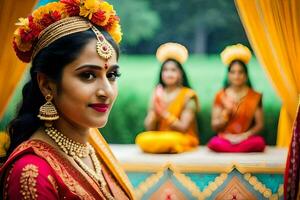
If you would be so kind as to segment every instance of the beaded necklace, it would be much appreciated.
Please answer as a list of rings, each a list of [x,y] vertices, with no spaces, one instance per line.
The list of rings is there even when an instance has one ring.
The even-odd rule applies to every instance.
[[[56,129],[53,127],[46,127],[45,130],[46,134],[68,155],[72,157],[77,164],[91,177],[97,182],[100,184],[100,189],[108,200],[114,200],[114,197],[107,191],[106,186],[107,184],[103,176],[101,170],[102,172],[101,166],[94,149],[89,143],[83,144],[77,142],[69,138],[68,138]],[[93,164],[95,168],[95,171],[88,167],[81,159],[82,158],[86,158],[89,154],[90,156]]]

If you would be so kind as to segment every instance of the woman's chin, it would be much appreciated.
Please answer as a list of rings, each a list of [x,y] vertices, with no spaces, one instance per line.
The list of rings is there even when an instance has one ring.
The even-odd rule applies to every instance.
[[[170,82],[172,81],[168,82],[167,82],[164,84],[168,87],[171,87],[177,85],[177,82],[175,81]]]
[[[91,123],[89,127],[92,128],[101,128],[105,127],[105,126],[107,123],[108,119],[100,119],[102,120],[98,120],[93,123]]]

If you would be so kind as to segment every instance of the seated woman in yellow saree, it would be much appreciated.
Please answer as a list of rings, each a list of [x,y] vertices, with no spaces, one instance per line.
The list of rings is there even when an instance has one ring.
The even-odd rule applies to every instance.
[[[115,159],[107,144],[97,129],[105,126],[112,106],[118,93],[117,86],[119,49],[118,44],[121,38],[121,32],[118,18],[112,6],[107,2],[95,0],[61,0],[61,1],[48,4],[35,10],[29,17],[20,19],[19,27],[16,31],[13,43],[17,56],[24,62],[32,62],[30,70],[30,77],[23,89],[23,98],[18,113],[7,129],[11,138],[11,143],[6,160],[0,170],[1,187],[0,198],[13,200],[26,199],[56,200],[61,199],[119,200],[134,199],[130,183]]]
[[[145,127],[147,131],[139,134],[136,139],[136,143],[144,152],[153,153],[178,153],[190,150],[198,146],[199,142],[198,137],[198,130],[196,120],[196,115],[199,110],[198,99],[196,93],[190,88],[187,77],[183,69],[182,64],[188,57],[187,49],[182,45],[175,43],[166,43],[157,50],[157,57],[159,61],[163,63],[161,67],[159,78],[159,83],[155,89],[151,99],[150,106],[145,122]]]
[[[251,53],[248,48],[240,44],[238,44],[226,48],[221,54],[222,60],[228,67],[228,76],[225,82],[225,87],[217,93],[215,99],[212,111],[212,128],[217,132],[217,136],[214,137],[209,141],[208,146],[211,150],[218,152],[259,152],[264,150],[265,144],[263,137],[258,135],[263,128],[264,124],[262,101],[262,95],[254,90],[252,88],[249,78],[246,64],[248,63],[251,57]]]

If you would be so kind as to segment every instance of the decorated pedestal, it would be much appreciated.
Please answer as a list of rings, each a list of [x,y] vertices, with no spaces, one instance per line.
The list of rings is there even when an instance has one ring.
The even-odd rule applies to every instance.
[[[236,154],[228,153],[215,153],[203,146],[200,147],[194,151],[181,154],[146,154],[140,151],[136,145],[112,145],[112,149],[117,158],[121,163],[134,187],[136,195],[138,199],[149,200],[147,199],[159,200],[186,199],[191,200],[195,199],[240,200],[246,200],[283,199],[283,178],[287,149],[282,149],[268,146],[264,153],[240,153]]]

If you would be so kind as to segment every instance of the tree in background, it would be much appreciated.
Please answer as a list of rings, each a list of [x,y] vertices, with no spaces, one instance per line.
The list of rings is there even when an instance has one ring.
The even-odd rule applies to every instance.
[[[148,0],[128,0],[124,1],[116,0],[107,0],[112,3],[117,12],[121,19],[122,30],[124,34],[123,33],[123,37],[122,46],[135,46],[143,40],[151,40],[157,30],[160,26],[160,19],[158,13],[151,8]]]
[[[191,0],[187,1],[183,0],[163,0],[128,0],[124,1],[112,0],[121,17],[123,26],[124,38],[122,45],[126,49],[126,53],[143,54],[147,53],[154,54],[158,46],[162,43],[170,41],[175,41],[183,44],[188,47],[191,52],[196,53],[219,53],[223,48],[229,44],[240,42],[249,46],[248,42],[233,1],[215,0],[210,1],[204,0]]]

